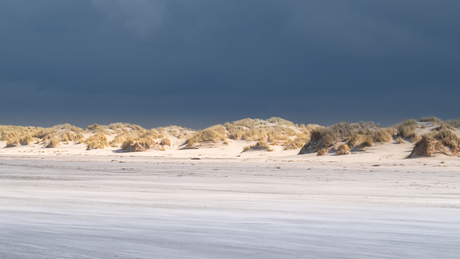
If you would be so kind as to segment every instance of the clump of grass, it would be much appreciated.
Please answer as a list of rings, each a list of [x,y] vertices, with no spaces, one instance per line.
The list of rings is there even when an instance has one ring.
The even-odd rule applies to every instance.
[[[108,146],[107,139],[106,135],[102,133],[98,133],[96,134],[91,136],[86,139],[85,142],[87,146],[87,150],[98,149],[103,149]]]
[[[19,141],[21,145],[28,145],[32,142],[34,141],[34,137],[30,134],[25,136],[22,137],[22,139],[21,137]]]
[[[421,138],[417,133],[413,132],[407,136],[407,140],[408,138],[411,143],[415,143],[421,139]]]
[[[39,128],[34,134],[33,136],[39,139],[42,139],[43,142],[45,142],[52,138],[57,134],[58,130],[53,128]]]
[[[450,125],[445,123],[441,123],[440,126],[434,129],[435,131],[450,130],[455,130],[455,128],[454,127]]]
[[[446,129],[444,129],[438,132],[424,135],[415,145],[412,152],[412,153],[408,156],[412,158],[417,157],[426,157],[435,156],[438,154],[444,154],[449,156],[458,155],[459,151],[460,143],[460,137],[453,132]]]
[[[60,138],[59,140],[56,136],[55,138],[50,139],[46,146],[44,147],[47,148],[54,148],[58,147],[60,143]]]
[[[10,142],[10,145],[15,146],[14,142],[18,140],[18,145],[21,144],[20,141],[23,138],[29,135],[33,135],[37,130],[37,128],[33,127],[12,126],[5,125],[7,126],[0,126],[0,140]]]
[[[388,128],[386,129],[363,129],[358,131],[354,134],[348,139],[347,138],[346,144],[351,148],[358,147],[363,148],[367,147],[372,146],[376,143],[387,143],[393,140],[393,128]]]
[[[242,139],[249,141],[256,141],[263,140],[268,138],[267,132],[262,128],[253,128],[244,132]]]
[[[67,143],[67,145],[70,141],[74,141],[76,138],[76,134],[73,132],[69,130],[67,131],[62,135],[61,139],[62,141]]]
[[[399,136],[396,140],[396,143],[400,144],[404,144],[406,142],[400,137]]]
[[[5,139],[7,140],[6,147],[10,148],[11,147],[15,147],[19,145],[20,143],[20,141],[16,138],[8,138],[10,139]]]
[[[165,138],[161,140],[160,145],[165,146],[171,146],[171,140],[169,138]]]
[[[127,152],[131,152],[132,148],[132,147],[134,144],[135,143],[133,139],[130,139],[126,140],[122,143],[121,148],[123,151]]]
[[[275,131],[271,131],[267,133],[267,138],[269,143],[270,142],[276,145],[275,143],[277,143],[281,141],[286,141],[289,137],[286,135],[282,133]]]
[[[138,125],[126,123],[116,122],[118,123],[112,123],[105,127],[106,126],[99,126],[99,125],[95,128],[93,125],[89,127],[89,131],[94,131],[94,130],[98,131],[102,131],[102,133],[106,133],[107,129],[108,129],[115,133],[115,134],[122,135],[123,135],[144,134],[147,130],[142,127]],[[101,128],[99,129],[96,128]]]
[[[236,121],[235,121],[231,124],[235,126],[240,126],[249,128],[253,128],[261,125],[265,125],[268,123],[262,120],[258,119],[245,118],[247,119],[243,119]]]
[[[267,120],[268,123],[272,123],[280,125],[295,126],[297,126],[291,121],[289,121],[279,117],[272,117]]]
[[[273,145],[280,145],[284,146],[288,149],[298,148],[296,145],[296,141],[300,141],[304,134],[309,131],[304,124],[299,126],[290,121],[277,117],[273,117],[267,120],[255,119],[249,119],[249,118],[224,124],[223,126],[227,129],[227,138],[235,140],[258,141],[264,140],[267,141]]]
[[[438,140],[442,142],[442,144],[446,146],[450,146],[455,143],[459,143],[460,142],[460,138],[452,131],[444,129],[436,133],[433,137],[433,138]]]
[[[117,135],[109,144],[109,146],[117,148],[127,140],[126,136],[124,135]]]
[[[451,119],[453,120],[449,120],[445,122],[447,124],[455,128],[460,128],[460,119]]]
[[[448,152],[446,148],[439,141],[432,138],[432,136],[425,135],[423,136],[422,136],[421,140],[416,143],[410,155],[409,154],[409,158],[424,157],[428,157],[435,156],[438,154],[447,154]]]
[[[365,140],[366,136],[362,134],[354,134],[348,139],[346,143],[350,148],[354,148],[354,147],[358,146]]]
[[[386,143],[391,141],[392,140],[392,136],[390,132],[392,130],[384,129],[380,129],[382,130],[378,130],[372,131],[370,135],[371,135],[373,142],[380,143]]]
[[[417,129],[418,125],[417,121],[412,119],[409,119],[404,121],[397,127],[398,131],[398,135],[404,138],[406,138],[411,134]]]
[[[374,144],[373,138],[369,136],[365,138],[363,142],[358,146],[361,148],[372,147]]]
[[[126,152],[142,152],[148,149],[150,146],[148,145],[144,142],[140,142],[130,139],[123,142],[123,143],[121,147],[122,150]]]
[[[222,142],[226,140],[226,134],[227,132],[224,126],[220,125],[216,125],[211,127],[210,127],[201,131],[197,132],[190,137],[190,138],[186,140],[185,144],[187,149],[194,148],[194,146],[198,143],[215,143]]]
[[[158,145],[154,140],[150,138],[134,139],[131,138],[122,143],[121,149],[126,152],[143,152],[149,149],[153,148],[157,150],[165,151],[165,150],[164,146]]]
[[[337,149],[336,154],[339,155],[346,155],[351,153],[350,147],[346,144],[341,144]]]
[[[104,125],[94,124],[87,127],[86,132],[91,133],[95,133],[95,134],[99,133],[104,135],[108,135],[109,133],[107,129],[108,129],[108,127]]]
[[[328,150],[329,149],[323,148],[325,149],[322,149],[317,152],[317,156],[325,156],[327,154]]]
[[[245,130],[241,129],[234,129],[229,131],[228,136],[230,139],[237,140],[241,140],[244,134],[245,134]]]
[[[311,136],[310,141],[306,143],[299,153],[299,154],[312,153],[316,152],[322,149],[329,149],[336,143],[342,141],[346,141],[346,144],[351,148],[358,146],[368,137],[373,139],[377,142],[389,142],[392,138],[392,129],[382,129],[379,125],[372,122],[362,122],[349,124],[345,122],[341,122],[326,128],[317,128],[311,131]]]
[[[420,120],[418,121],[423,122],[431,122],[439,124],[443,123],[442,122],[442,120],[434,116],[430,116],[428,117],[424,117],[420,118]]]
[[[340,135],[340,132],[333,128],[321,128],[311,132],[311,134],[310,141],[301,149],[300,154],[313,153],[326,148],[330,148],[335,142],[337,142]]]
[[[165,136],[165,132],[166,132],[164,128],[159,128],[158,130],[156,129],[147,130],[139,134],[138,133],[139,138],[146,138],[155,139],[162,138]]]
[[[290,150],[302,148],[305,144],[306,143],[310,141],[310,133],[308,132],[304,132],[306,133],[300,134],[293,139],[288,139],[284,144],[284,150]]]
[[[81,133],[77,133],[74,140],[76,144],[84,143],[85,139],[84,135]]]
[[[242,152],[244,152],[252,150],[260,150],[273,151],[273,149],[269,146],[267,142],[262,140],[262,141],[257,142],[255,145],[250,146],[246,146],[243,150]]]

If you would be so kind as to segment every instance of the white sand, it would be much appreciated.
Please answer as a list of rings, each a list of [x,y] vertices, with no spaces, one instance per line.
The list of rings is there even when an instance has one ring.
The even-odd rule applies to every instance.
[[[411,144],[376,146],[361,154],[319,157],[312,155],[296,155],[296,151],[258,152],[239,153],[245,143],[234,142],[230,147],[222,146],[213,149],[153,151],[142,153],[119,153],[108,150],[85,151],[83,145],[71,145],[52,150],[37,147],[0,149],[0,258],[456,258],[460,251],[460,159],[445,157],[423,159],[404,159],[410,152]]]

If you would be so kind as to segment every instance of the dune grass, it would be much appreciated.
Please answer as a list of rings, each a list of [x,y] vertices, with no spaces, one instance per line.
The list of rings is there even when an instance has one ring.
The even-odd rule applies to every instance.
[[[150,149],[154,149],[160,151],[165,151],[164,145],[160,144],[162,143],[158,143],[152,138],[146,138],[136,139],[130,138],[123,142],[120,149],[126,152],[142,152],[146,151]]]
[[[147,150],[155,143],[152,141],[147,139],[143,139],[137,140],[129,139],[122,143],[121,149],[126,152],[142,152]]]
[[[270,147],[266,141],[262,140],[260,141],[258,141],[255,145],[249,146],[244,147],[243,151],[241,152],[246,152],[252,150],[265,150],[270,152],[274,151],[273,148]]]
[[[424,117],[420,118],[419,122],[420,121],[421,122],[432,122],[437,124],[441,124],[442,122],[442,120],[434,116],[430,116],[428,117]]]
[[[18,139],[16,138],[11,138],[7,139],[4,139],[7,141],[6,146],[7,147],[9,148],[19,146],[20,143]]]
[[[61,142],[59,138],[55,137],[53,138],[51,138],[48,142],[45,147],[48,148],[55,148],[59,146],[60,142]]]
[[[168,138],[163,138],[160,143],[160,145],[165,146],[171,146],[171,140]]]
[[[272,117],[266,120],[269,123],[271,123],[279,125],[285,125],[294,127],[298,126],[291,121],[289,121],[285,119],[278,117]]]
[[[107,135],[111,133],[107,130],[109,129],[108,126],[104,125],[95,124],[88,126],[85,132],[90,133],[96,134],[101,133],[99,134]]]
[[[87,145],[87,150],[98,149],[103,149],[109,145],[107,141],[107,137],[104,133],[100,132],[96,133],[96,134],[89,137],[85,140],[85,144]]]
[[[336,154],[339,155],[346,155],[351,153],[351,150],[347,144],[341,144],[337,149]]]
[[[220,125],[216,125],[211,127],[210,127],[201,131],[197,132],[187,139],[185,143],[187,149],[194,148],[196,144],[201,143],[217,143],[221,140],[223,142],[227,140],[227,136],[226,135],[227,131],[224,126]]]
[[[49,128],[37,127],[8,126],[0,126],[0,140],[7,141],[7,147],[12,147],[20,145],[28,145],[34,142],[39,143],[43,143],[45,147],[52,147],[55,145],[53,143],[64,141],[66,144],[70,141],[75,141],[77,135],[75,134],[80,134],[83,130],[75,126],[68,124],[61,124]]]
[[[445,121],[445,123],[455,128],[460,128],[460,119],[451,119],[453,120],[449,120]]]
[[[349,124],[345,122],[341,122],[328,127],[317,128],[311,131],[311,135],[310,139],[302,148],[299,154],[314,153],[324,149],[330,150],[333,145],[342,141],[351,149],[357,147],[363,147],[367,145],[360,145],[364,142],[375,144],[373,142],[384,143],[392,140],[392,128],[382,129],[379,125],[372,122],[362,122]]]
[[[449,156],[458,156],[460,149],[460,137],[454,132],[445,128],[438,131],[429,133],[422,136],[420,140],[416,143],[409,157],[413,158],[416,157],[428,157],[435,156],[439,154],[443,154]]]
[[[317,156],[324,156],[328,153],[328,149],[326,148],[322,148],[324,149],[320,149],[317,153]]]
[[[400,144],[404,144],[406,142],[400,137],[399,136],[396,140],[396,143]]]
[[[369,136],[368,136],[364,138],[363,143],[362,141],[359,145],[359,148],[363,148],[372,147],[374,144],[373,138]]]
[[[407,138],[418,128],[418,124],[416,120],[412,119],[408,119],[404,121],[399,125],[397,127],[398,131],[398,135],[402,137],[403,138]]]
[[[309,142],[311,137],[311,133],[308,131],[298,134],[298,135],[292,139],[293,138],[289,138],[284,144],[284,150],[292,150],[302,148],[305,144],[305,143]]]
[[[372,122],[365,122],[353,123],[341,122],[328,127],[313,124],[299,125],[287,120],[277,117],[273,117],[266,120],[248,118],[228,123],[216,125],[199,131],[195,131],[178,126],[171,126],[146,129],[138,125],[118,122],[107,125],[93,124],[84,129],[68,124],[62,124],[47,128],[39,127],[29,127],[5,125],[0,127],[0,140],[6,141],[6,147],[16,147],[20,145],[40,144],[44,147],[52,147],[74,143],[85,143],[88,150],[95,149],[102,149],[108,146],[127,150],[142,151],[150,149],[164,150],[166,146],[170,146],[176,142],[184,148],[212,147],[216,143],[228,144],[234,141],[253,141],[258,143],[253,148],[264,148],[265,142],[269,150],[274,146],[281,146],[285,150],[300,149],[300,153],[312,153],[327,150],[326,154],[331,150],[337,152],[342,144],[346,145],[352,152],[381,143],[386,143],[394,140],[398,143],[409,141],[416,143],[422,139],[417,133],[423,133],[422,127],[430,127],[433,133],[432,137],[436,140],[447,145],[450,150],[456,150],[455,141],[451,146],[446,144],[447,137],[434,138],[439,133],[445,135],[456,130],[455,126],[460,128],[460,120],[452,120],[444,122],[433,116],[420,118],[421,122],[435,122],[436,128],[432,129],[430,124],[420,124],[411,118],[393,127],[383,128]],[[108,143],[107,138],[113,140]]]

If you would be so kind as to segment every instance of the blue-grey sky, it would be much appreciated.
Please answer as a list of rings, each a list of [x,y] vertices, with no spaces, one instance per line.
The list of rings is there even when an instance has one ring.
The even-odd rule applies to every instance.
[[[282,117],[298,123],[317,123],[326,125],[341,121],[376,121],[388,126],[404,119],[432,115],[447,119],[460,117],[460,38],[459,1],[395,0],[376,1],[362,0],[237,0],[226,1],[204,0],[4,0],[0,4],[0,87],[2,91],[0,106],[0,124],[38,125],[47,126],[66,122],[84,127],[95,122],[102,124],[120,121],[152,127],[174,124],[198,128],[249,117],[255,118]]]

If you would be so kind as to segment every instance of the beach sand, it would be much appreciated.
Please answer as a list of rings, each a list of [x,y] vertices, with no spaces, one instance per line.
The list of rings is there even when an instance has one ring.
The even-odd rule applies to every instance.
[[[139,153],[121,153],[111,149],[86,151],[84,145],[70,145],[51,150],[31,147],[0,150],[0,258],[456,258],[460,252],[460,162],[458,158],[441,156],[436,158],[404,159],[410,152],[412,144],[387,144],[373,147],[364,152],[345,156],[297,155],[298,150],[269,152],[255,151],[240,153],[245,143],[236,142],[229,145],[206,149],[154,151]]]

